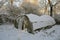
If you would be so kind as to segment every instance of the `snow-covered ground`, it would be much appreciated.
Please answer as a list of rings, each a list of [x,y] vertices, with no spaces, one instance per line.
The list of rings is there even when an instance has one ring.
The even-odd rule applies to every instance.
[[[13,25],[11,24],[3,24],[5,25],[1,25],[0,28],[0,40],[60,40],[60,25],[56,25],[54,26],[50,29],[45,30],[41,30],[40,32],[33,34],[35,35],[30,34],[27,32],[20,30],[15,29]]]
[[[23,40],[60,40],[60,30],[59,32],[60,28],[60,25],[56,25],[52,28],[47,30],[41,30],[41,32],[34,34],[36,35],[31,35],[30,33],[30,35],[26,33],[23,33],[20,38]]]
[[[16,30],[12,24],[3,24],[5,25],[0,25],[0,40],[16,40],[20,39],[19,36],[20,35],[18,31]]]
[[[60,40],[60,25],[56,25],[49,29],[46,29],[46,30],[41,30],[40,32],[36,33],[34,35],[27,32],[28,31],[20,30],[20,29],[16,29],[13,24],[3,24],[3,25],[0,25],[0,40]],[[42,25],[39,23],[40,21],[37,21],[37,20],[41,20],[39,19],[39,16],[37,16],[35,15],[35,17],[32,17],[32,15],[30,17],[34,20],[37,21],[36,25],[34,25],[35,26],[37,25],[37,26],[39,26],[38,24]],[[49,17],[49,21],[48,22],[51,22],[51,23],[54,22],[55,23],[54,21],[52,21],[52,22],[50,20],[53,20],[52,18],[50,19],[50,17]],[[46,18],[46,16],[45,17],[46,19],[42,18],[40,18],[46,20],[47,19],[48,20],[48,18]],[[35,18],[37,19],[35,20]],[[33,20],[32,22],[34,22]],[[43,23],[43,22],[40,22]],[[45,25],[46,23],[44,24]],[[41,16],[42,17],[42,16]],[[34,23],[33,23],[34,24]],[[43,26],[43,25],[42,26]],[[37,27],[36,28],[37,28]]]

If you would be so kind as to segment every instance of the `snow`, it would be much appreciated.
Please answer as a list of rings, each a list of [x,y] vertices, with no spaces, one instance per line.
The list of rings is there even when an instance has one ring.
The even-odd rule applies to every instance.
[[[41,32],[39,32],[34,35],[30,34],[26,32],[21,33],[21,36],[20,34],[21,37],[20,36],[21,39],[22,40],[59,40],[60,38],[60,30],[59,32],[60,28],[60,25],[56,25],[54,26],[53,27],[53,28],[46,30],[41,30]],[[55,31],[54,32],[54,30],[55,30]]]
[[[19,7],[19,2],[14,2],[13,6],[14,5],[18,7]]]
[[[31,14],[26,15],[28,16],[30,20],[33,24],[34,30],[42,27],[50,26],[55,24],[56,23],[54,19],[48,15],[36,16],[38,15]],[[34,23],[35,22],[37,23]]]
[[[3,24],[5,25],[1,25],[0,28],[0,40],[60,40],[60,25],[56,25],[54,26],[50,29],[44,30],[39,31],[41,32],[36,33],[33,35],[34,34],[29,34],[29,33],[18,29],[18,30],[14,28],[15,27],[11,24]],[[55,31],[54,32],[54,30],[55,30]]]
[[[1,1],[3,0],[0,0]]]
[[[52,28],[49,29],[46,29],[46,30],[41,30],[40,32],[34,34],[31,34],[24,30],[16,29],[13,24],[3,24],[3,25],[0,25],[0,40],[60,40],[60,25],[55,25],[55,26],[53,26]],[[45,22],[51,22],[52,24],[55,24],[55,21],[53,20],[54,19],[47,15],[47,16],[46,15],[43,15],[43,16],[37,16],[37,15],[33,15],[32,13],[30,17],[32,18],[32,19],[29,19],[33,22],[37,21],[36,25],[35,26],[39,26],[39,25],[42,25],[40,24],[40,21],[43,21],[43,22],[41,22],[41,23],[44,23],[44,26],[45,24],[49,24],[49,23],[44,23],[44,20]],[[37,18],[36,20],[34,18]],[[35,21],[33,21],[33,20],[35,20]],[[44,17],[46,17],[44,18]],[[41,18],[41,20],[40,19]],[[33,16],[33,17],[32,16]],[[45,19],[46,18],[46,19]],[[32,19],[33,19],[33,20]],[[39,21],[38,20],[39,20]],[[34,24],[34,23],[33,24]],[[42,26],[43,26],[43,25]]]
[[[13,25],[9,24],[6,25],[6,24],[2,25],[0,27],[0,40],[18,40],[20,38],[18,37],[19,35],[18,36],[19,32],[15,29]]]

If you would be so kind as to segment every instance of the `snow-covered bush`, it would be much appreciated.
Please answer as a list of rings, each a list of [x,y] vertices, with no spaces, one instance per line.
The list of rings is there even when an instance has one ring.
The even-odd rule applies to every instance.
[[[33,14],[29,14],[26,16],[28,16],[30,20],[33,24],[33,26],[34,30],[42,27],[51,26],[55,24],[56,23],[54,19],[55,18],[50,17],[49,15],[45,15],[39,16]],[[35,23],[34,24],[34,22],[35,22]]]

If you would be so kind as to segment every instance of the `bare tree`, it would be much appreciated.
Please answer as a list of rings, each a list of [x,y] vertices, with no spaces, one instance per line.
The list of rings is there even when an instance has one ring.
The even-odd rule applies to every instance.
[[[50,7],[50,16],[53,16],[53,11],[56,12],[52,9],[57,7],[55,6],[60,3],[60,1],[58,0],[57,0],[55,4],[53,4],[51,0],[48,0],[48,3]]]

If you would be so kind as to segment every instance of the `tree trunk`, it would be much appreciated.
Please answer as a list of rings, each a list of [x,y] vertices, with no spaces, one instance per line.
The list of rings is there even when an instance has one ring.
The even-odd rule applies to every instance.
[[[48,3],[50,7],[50,16],[53,16],[52,10],[53,12],[53,6],[50,0],[48,0]]]
[[[53,7],[51,3],[50,4],[50,16],[54,16],[53,15],[52,11],[53,13]]]

